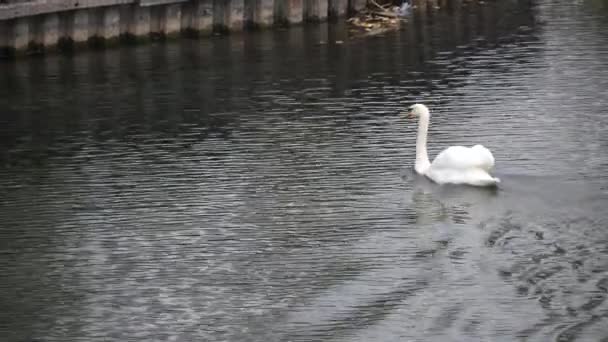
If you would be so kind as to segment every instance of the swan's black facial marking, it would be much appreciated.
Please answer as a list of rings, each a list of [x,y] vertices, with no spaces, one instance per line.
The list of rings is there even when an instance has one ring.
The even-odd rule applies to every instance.
[[[407,110],[407,113],[410,118],[414,117],[415,116],[414,112],[416,108],[416,107],[415,103],[414,105],[409,106]]]
[[[417,115],[415,113],[414,115],[414,110],[416,106],[416,105],[413,105],[409,106],[407,110],[407,114],[409,118],[413,118]]]

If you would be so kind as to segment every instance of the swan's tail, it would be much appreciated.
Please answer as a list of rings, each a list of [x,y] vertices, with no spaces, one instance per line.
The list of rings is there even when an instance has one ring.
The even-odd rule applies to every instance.
[[[500,183],[500,179],[498,178],[490,177],[488,178],[482,179],[478,179],[470,183],[471,185],[480,186],[495,186],[499,184]]]
[[[496,186],[500,183],[500,179],[497,177],[493,177],[488,173],[484,170],[477,170],[472,172],[472,176],[470,180],[471,180],[469,184],[477,186]]]

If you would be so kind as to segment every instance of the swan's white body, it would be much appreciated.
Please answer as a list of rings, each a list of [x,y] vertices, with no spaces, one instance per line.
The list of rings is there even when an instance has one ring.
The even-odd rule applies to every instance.
[[[427,107],[421,104],[415,104],[409,108],[410,116],[419,116],[419,123],[416,147],[416,157],[415,168],[416,172],[429,178],[433,181],[439,184],[466,184],[476,186],[493,186],[501,181],[497,178],[491,176],[489,172],[493,169],[495,161],[492,154],[488,149],[481,145],[476,145],[472,147],[456,146],[449,147],[438,154],[431,164],[429,160],[427,152],[427,141],[428,129],[430,118],[430,113]]]

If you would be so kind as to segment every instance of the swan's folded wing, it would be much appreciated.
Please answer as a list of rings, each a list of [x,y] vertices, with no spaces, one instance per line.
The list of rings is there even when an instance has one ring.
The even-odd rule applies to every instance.
[[[479,159],[479,167],[484,170],[489,172],[494,166],[495,164],[495,160],[490,150],[481,145],[476,145],[471,148],[471,149],[477,156]]]
[[[435,159],[432,163],[432,168],[445,169],[465,169],[478,168],[489,172],[494,167],[494,158],[489,150],[481,145],[475,145],[474,147],[470,148],[462,146],[456,146],[450,147],[442,151]]]

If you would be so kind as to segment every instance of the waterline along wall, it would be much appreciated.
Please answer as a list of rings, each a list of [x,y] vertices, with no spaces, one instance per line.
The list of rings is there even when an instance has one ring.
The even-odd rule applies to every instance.
[[[11,55],[15,53],[35,53],[82,43],[100,43],[109,44],[122,38],[133,39],[143,39],[156,36],[169,36],[181,33],[204,34],[220,31],[237,31],[247,28],[271,26],[277,24],[296,24],[306,21],[323,21],[329,18],[336,18],[365,7],[367,0],[0,0],[0,55]]]
[[[136,40],[153,37],[177,35],[181,33],[204,34],[221,31],[238,31],[246,28],[263,27],[287,24],[297,24],[307,21],[322,21],[343,16],[349,12],[358,11],[365,7],[367,0],[0,0],[0,55],[11,55],[15,53],[35,53],[83,43],[97,43],[110,44],[123,38]]]

